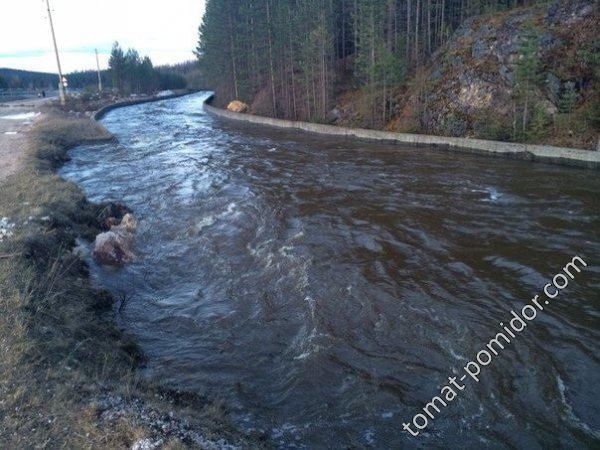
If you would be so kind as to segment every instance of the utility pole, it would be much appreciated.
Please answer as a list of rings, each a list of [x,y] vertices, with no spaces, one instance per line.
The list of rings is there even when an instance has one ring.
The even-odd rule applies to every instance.
[[[98,87],[100,94],[103,90],[101,76],[100,68],[99,63],[98,53],[97,49],[95,49],[95,53],[97,66],[98,80]]]
[[[63,78],[58,49],[57,45],[56,40],[50,7],[49,0],[46,0],[46,3],[51,32],[53,41],[57,64],[59,77],[59,96],[61,105],[65,106],[65,94],[63,82]]]

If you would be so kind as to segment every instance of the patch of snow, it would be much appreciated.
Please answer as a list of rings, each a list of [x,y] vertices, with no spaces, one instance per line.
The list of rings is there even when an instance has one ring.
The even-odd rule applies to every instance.
[[[160,447],[163,443],[163,439],[154,440],[147,438],[143,439],[141,439],[137,441],[132,445],[131,450],[153,450]]]
[[[40,115],[40,113],[38,112],[29,112],[27,113],[16,114],[10,115],[0,116],[0,119],[11,120],[25,120],[32,119]]]
[[[13,236],[13,232],[12,230],[15,226],[15,224],[10,222],[9,218],[8,217],[4,217],[0,219],[0,242],[2,242],[7,239]]]

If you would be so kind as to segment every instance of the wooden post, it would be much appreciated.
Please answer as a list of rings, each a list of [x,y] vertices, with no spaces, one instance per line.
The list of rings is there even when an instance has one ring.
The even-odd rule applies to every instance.
[[[98,82],[98,89],[100,93],[104,90],[103,89],[101,75],[99,64],[98,52],[96,48],[95,50],[95,54],[97,66]]]
[[[65,94],[63,82],[63,78],[61,66],[57,44],[55,34],[51,13],[50,5],[49,4],[49,0],[46,0],[48,15],[51,31],[54,49],[57,63],[59,79],[59,96],[61,104],[64,106],[66,102],[65,99]]]

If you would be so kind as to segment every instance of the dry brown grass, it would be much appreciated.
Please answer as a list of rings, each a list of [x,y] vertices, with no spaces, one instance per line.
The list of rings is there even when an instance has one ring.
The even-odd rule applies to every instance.
[[[125,350],[134,346],[122,338],[108,316],[97,312],[110,309],[110,298],[93,291],[87,280],[85,265],[69,251],[77,235],[90,237],[99,230],[96,218],[99,206],[89,204],[76,186],[62,181],[49,169],[65,158],[65,151],[79,142],[111,138],[98,124],[56,116],[32,129],[27,148],[27,164],[24,170],[8,178],[1,188],[0,213],[16,223],[14,236],[0,245],[1,252],[14,256],[0,259],[0,335],[0,415],[2,426],[1,440],[7,448],[55,447],[67,442],[83,444],[78,436],[82,428],[81,401],[94,392],[104,380],[117,379],[123,384],[135,366],[135,354]]]

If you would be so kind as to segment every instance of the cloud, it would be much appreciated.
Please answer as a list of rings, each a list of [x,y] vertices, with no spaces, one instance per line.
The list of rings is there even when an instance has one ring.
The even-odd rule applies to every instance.
[[[155,64],[174,63],[192,59],[197,40],[197,32],[204,10],[204,0],[171,0],[164,2],[141,0],[50,0],[62,65],[65,72],[95,68],[94,48],[98,49],[102,66],[106,67],[112,42],[118,40],[123,48],[134,47],[143,55],[149,55]],[[56,68],[45,3],[40,0],[2,0],[2,13],[0,17],[0,67],[56,72]]]

